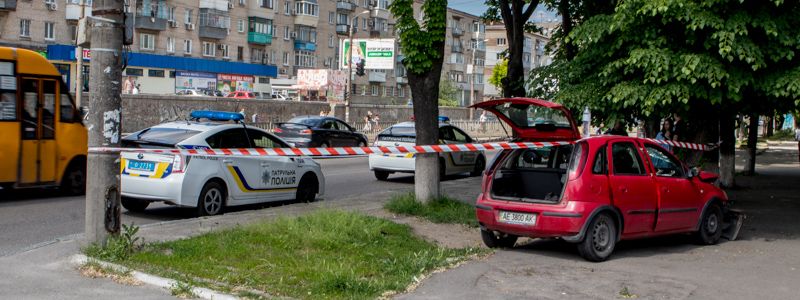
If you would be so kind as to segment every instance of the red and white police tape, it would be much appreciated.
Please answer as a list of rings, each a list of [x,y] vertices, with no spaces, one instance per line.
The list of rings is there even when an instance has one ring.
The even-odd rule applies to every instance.
[[[415,146],[375,147],[341,147],[319,148],[240,148],[218,149],[163,149],[129,148],[93,147],[88,150],[92,153],[115,153],[123,151],[128,152],[160,153],[169,154],[198,155],[233,156],[347,156],[377,154],[429,153],[454,152],[467,152],[493,150],[501,150],[539,148],[573,144],[573,141],[555,141],[551,142],[509,142],[487,143],[453,144]],[[648,139],[654,142],[684,148],[706,151],[712,149],[707,145]]]

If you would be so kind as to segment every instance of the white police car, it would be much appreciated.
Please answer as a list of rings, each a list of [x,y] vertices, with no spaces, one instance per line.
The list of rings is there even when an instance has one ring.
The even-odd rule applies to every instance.
[[[322,196],[324,188],[324,178],[319,164],[309,157],[269,156],[238,156],[182,155],[128,152],[122,152],[120,165],[122,197],[122,206],[131,211],[141,212],[152,202],[159,201],[178,206],[196,207],[198,215],[214,215],[222,213],[226,206],[231,206],[283,200],[313,201],[317,195]],[[196,111],[191,114],[192,121],[180,121],[161,124],[134,133],[122,139],[123,146],[129,148],[168,148],[191,149],[247,148],[286,148],[290,147],[285,141],[261,129],[248,127],[241,123],[243,116],[237,113],[202,111]],[[215,121],[235,121],[239,123],[200,122],[200,118]]]
[[[470,176],[480,176],[485,168],[486,160],[483,151],[473,152],[455,152],[439,154],[440,176],[470,172]],[[415,154],[373,154],[369,156],[369,167],[378,180],[386,180],[390,174],[397,172],[402,173],[413,173],[415,169]],[[398,146],[414,146],[416,141],[416,135],[414,122],[403,122],[394,125],[379,133],[376,139],[375,146],[393,147]],[[439,135],[441,144],[461,144],[474,142],[472,138],[460,129],[447,123],[449,119],[445,117],[439,117]]]

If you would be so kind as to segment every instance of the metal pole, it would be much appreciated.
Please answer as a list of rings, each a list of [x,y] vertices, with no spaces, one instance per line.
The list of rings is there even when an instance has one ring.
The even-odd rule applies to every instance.
[[[81,107],[83,80],[82,72],[83,62],[83,47],[78,44],[76,52],[77,67],[76,78],[76,84],[75,95],[76,107],[80,108]],[[85,0],[80,0],[80,20],[83,20],[85,17]],[[83,29],[86,30],[86,28]]]
[[[347,86],[346,90],[349,91],[345,100],[345,122],[348,123],[350,122],[350,105],[352,97],[353,92],[352,85],[353,80],[352,71],[352,53],[354,45],[353,42],[353,34],[354,28],[353,26],[355,17],[353,17],[349,26],[348,37],[349,35],[349,45],[347,57],[348,63],[348,77]]]
[[[472,68],[470,76],[470,105],[471,107],[474,103],[474,85],[475,63],[475,46],[477,45],[472,45],[472,55],[471,62]],[[470,107],[469,112],[469,119],[473,121],[474,113],[474,109]],[[477,44],[477,39],[476,42]]]
[[[124,0],[94,0],[93,5],[91,28],[91,42],[92,60],[89,83],[91,92],[90,96],[88,122],[89,134],[88,147],[119,147],[120,143],[122,62],[122,47],[124,35]],[[109,236],[118,234],[120,229],[120,211],[119,154],[102,154],[88,153],[85,228],[85,236],[88,242],[104,244]]]

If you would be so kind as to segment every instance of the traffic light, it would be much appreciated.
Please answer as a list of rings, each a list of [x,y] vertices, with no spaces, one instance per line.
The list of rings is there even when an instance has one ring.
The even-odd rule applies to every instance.
[[[363,60],[361,60],[358,64],[357,62],[356,75],[359,76],[364,76],[365,74],[365,68],[364,70],[365,65],[365,61]]]

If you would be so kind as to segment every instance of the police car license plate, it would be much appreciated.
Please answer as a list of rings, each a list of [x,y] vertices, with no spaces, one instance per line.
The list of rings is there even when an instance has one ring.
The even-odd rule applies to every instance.
[[[537,217],[536,214],[523,213],[504,211],[499,211],[499,221],[505,223],[525,225],[535,225]]]
[[[128,169],[132,171],[146,171],[150,172],[154,171],[155,167],[155,163],[153,162],[152,162],[130,160],[128,162]]]

